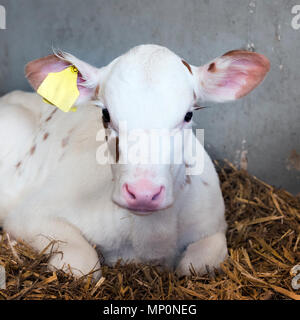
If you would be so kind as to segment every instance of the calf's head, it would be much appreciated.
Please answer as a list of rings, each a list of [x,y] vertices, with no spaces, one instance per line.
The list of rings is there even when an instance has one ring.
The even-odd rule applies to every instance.
[[[125,54],[112,61],[108,66],[98,69],[66,53],[48,56],[31,62],[26,66],[26,75],[32,86],[36,90],[50,72],[59,72],[71,65],[75,65],[79,71],[77,84],[80,94],[76,105],[91,101],[102,108],[105,125],[109,130],[108,142],[109,150],[115,150],[115,145],[120,132],[122,123],[126,125],[128,135],[138,129],[142,137],[146,137],[150,142],[154,132],[175,132],[182,135],[183,130],[191,127],[191,117],[197,101],[206,101],[225,102],[241,98],[250,92],[262,81],[269,69],[269,60],[262,55],[256,53],[239,50],[229,52],[205,65],[198,67],[190,65],[168,49],[154,45],[143,45],[134,48]],[[148,143],[146,160],[152,159],[153,153],[158,152],[160,164],[154,164],[150,161],[146,163],[119,163],[112,165],[112,169],[114,181],[114,191],[112,197],[114,202],[139,214],[145,214],[171,206],[174,200],[175,187],[184,183],[185,179],[182,169],[186,163],[179,165],[162,163],[165,158],[170,158],[170,153],[177,153],[176,146],[172,148],[161,147],[155,150],[151,150]],[[118,145],[118,157],[125,156],[133,144],[128,141]]]

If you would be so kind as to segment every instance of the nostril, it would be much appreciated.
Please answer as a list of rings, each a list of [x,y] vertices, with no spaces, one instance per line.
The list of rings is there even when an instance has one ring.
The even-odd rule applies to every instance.
[[[140,180],[133,183],[124,183],[122,187],[122,191],[124,199],[126,202],[129,208],[133,209],[146,210],[156,210],[161,204],[164,200],[165,194],[165,186],[163,185],[159,186],[155,185],[150,181],[146,180]]]
[[[127,183],[125,186],[125,188],[126,190],[131,199],[136,199],[136,198],[135,194],[130,191]]]
[[[162,186],[159,191],[152,197],[152,201],[153,201],[157,200],[162,192],[163,188]]]

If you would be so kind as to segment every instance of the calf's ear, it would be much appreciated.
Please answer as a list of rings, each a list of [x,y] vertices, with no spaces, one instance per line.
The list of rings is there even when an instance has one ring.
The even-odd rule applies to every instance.
[[[196,85],[197,98],[205,101],[224,102],[238,99],[246,95],[261,83],[270,68],[270,61],[264,56],[257,53],[240,50],[235,50],[229,52],[205,65],[200,67],[193,67],[193,73],[195,77]]]
[[[78,104],[91,100],[95,93],[99,88],[99,69],[96,68],[70,54],[62,52],[58,52],[60,53],[50,55],[30,62],[25,66],[25,73],[26,77],[33,88],[33,89],[37,91],[39,87],[48,75],[50,73],[54,73],[59,72],[65,69],[70,66],[75,66],[78,70],[77,87],[80,94],[76,102]]]

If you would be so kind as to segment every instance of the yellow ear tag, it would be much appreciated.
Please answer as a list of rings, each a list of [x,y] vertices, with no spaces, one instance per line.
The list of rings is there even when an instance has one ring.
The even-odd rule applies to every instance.
[[[37,93],[43,97],[44,102],[54,105],[64,112],[76,111],[76,107],[72,107],[80,95],[79,91],[77,87],[78,69],[74,66],[70,66],[62,71],[55,73],[49,73],[39,87]]]

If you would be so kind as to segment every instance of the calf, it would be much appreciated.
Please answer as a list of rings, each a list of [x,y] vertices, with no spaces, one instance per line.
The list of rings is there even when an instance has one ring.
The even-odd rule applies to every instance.
[[[186,175],[186,169],[191,165],[188,155],[181,164],[124,163],[98,164],[96,153],[105,142],[95,136],[106,126],[108,150],[113,155],[120,130],[120,123],[125,121],[128,132],[138,129],[148,138],[153,129],[171,131],[181,134],[192,126],[191,116],[197,101],[227,102],[245,96],[261,82],[269,69],[269,61],[260,54],[239,50],[229,52],[207,64],[199,67],[190,65],[168,49],[155,45],[140,45],[112,61],[108,66],[98,69],[66,53],[51,55],[29,63],[26,67],[26,77],[36,91],[49,74],[60,72],[70,66],[75,66],[78,71],[77,86],[80,94],[76,102],[77,112],[64,113],[50,104],[44,103],[38,94],[18,91],[6,95],[0,99],[0,217],[5,229],[12,237],[21,239],[37,250],[42,250],[53,240],[57,240],[56,245],[57,252],[49,259],[49,267],[63,269],[77,276],[93,271],[96,278],[100,275],[100,264],[96,249],[101,251],[108,265],[112,265],[118,260],[160,264],[176,270],[179,274],[188,274],[191,265],[199,274],[218,266],[226,258],[227,250],[225,234],[224,204],[216,171],[211,160],[201,145],[203,171],[197,175]],[[127,153],[130,144],[121,143],[118,148],[118,158]],[[158,151],[163,158],[177,152],[174,147]],[[102,107],[104,124],[100,119],[100,109],[94,106]]]

